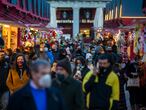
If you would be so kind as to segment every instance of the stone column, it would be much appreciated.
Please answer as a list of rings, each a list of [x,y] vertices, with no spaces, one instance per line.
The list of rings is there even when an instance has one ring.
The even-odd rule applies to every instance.
[[[99,27],[102,28],[103,28],[103,8],[101,6],[100,8],[96,8],[96,11],[94,21],[94,27],[98,27],[99,29]]]
[[[46,26],[49,27],[57,28],[57,22],[56,11],[56,7],[54,7],[50,5],[50,23]]]
[[[79,9],[81,8],[77,7],[73,7],[73,37],[75,38],[79,32],[79,20],[80,22],[79,17]]]
[[[98,9],[99,11],[98,26],[99,27],[103,28],[103,20],[104,22],[103,13],[103,8],[102,7]]]
[[[103,28],[103,8],[101,7],[97,8],[96,7],[96,11],[94,21],[94,28]],[[95,35],[95,39],[96,37],[96,32],[94,33]]]

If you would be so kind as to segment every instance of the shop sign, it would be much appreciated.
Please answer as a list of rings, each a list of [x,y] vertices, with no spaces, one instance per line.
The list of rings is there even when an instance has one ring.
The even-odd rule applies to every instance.
[[[73,20],[57,20],[57,23],[73,23]]]
[[[93,20],[89,20],[83,19],[79,22],[84,23],[93,23],[95,21]]]

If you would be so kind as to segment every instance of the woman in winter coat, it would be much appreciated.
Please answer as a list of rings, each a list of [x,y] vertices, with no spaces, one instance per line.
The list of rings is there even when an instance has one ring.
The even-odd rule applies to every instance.
[[[29,76],[29,70],[28,68],[24,57],[23,54],[19,54],[18,56],[17,54],[15,61],[16,59],[15,63],[15,67],[14,67],[9,70],[9,72],[7,80],[7,85],[11,94],[12,94],[21,88],[28,83],[29,78],[30,74]]]

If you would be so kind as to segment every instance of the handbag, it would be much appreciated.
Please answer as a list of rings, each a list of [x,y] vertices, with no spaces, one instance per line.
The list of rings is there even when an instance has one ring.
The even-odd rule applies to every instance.
[[[131,78],[128,77],[127,86],[128,87],[140,87],[140,78],[139,77],[133,78],[135,77]],[[137,75],[137,73],[130,73],[133,75]]]

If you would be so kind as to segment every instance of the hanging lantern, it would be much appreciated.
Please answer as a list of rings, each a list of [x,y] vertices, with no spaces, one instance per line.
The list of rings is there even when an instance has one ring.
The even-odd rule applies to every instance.
[[[90,18],[90,12],[88,11],[86,11],[85,15],[87,20],[88,19]]]
[[[55,37],[56,37],[56,33],[57,32],[53,31],[52,36]]]
[[[65,10],[62,14],[63,19],[67,19],[68,14],[67,13]]]

